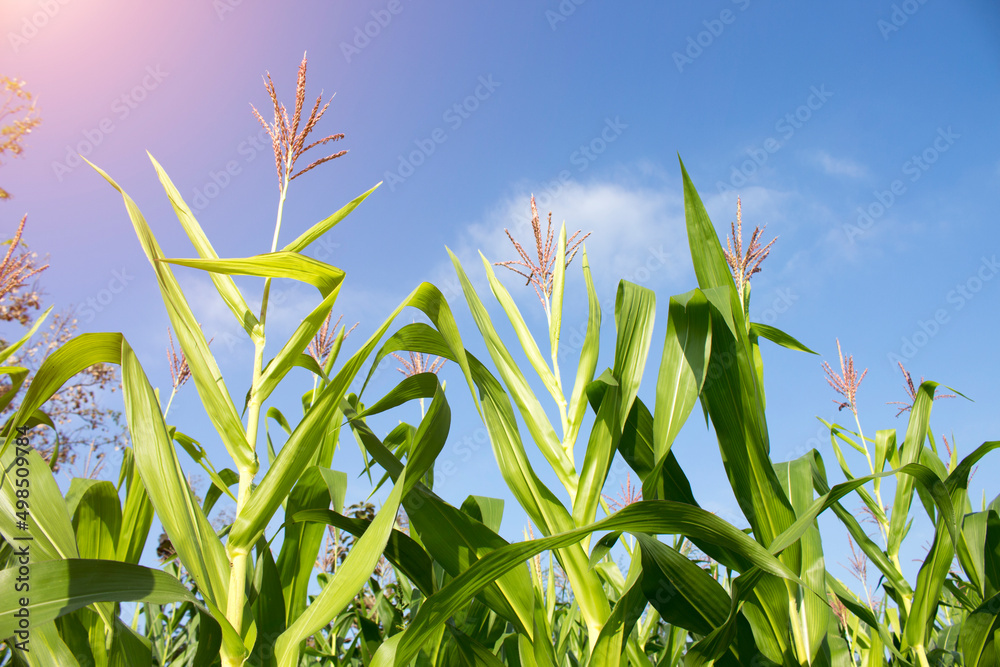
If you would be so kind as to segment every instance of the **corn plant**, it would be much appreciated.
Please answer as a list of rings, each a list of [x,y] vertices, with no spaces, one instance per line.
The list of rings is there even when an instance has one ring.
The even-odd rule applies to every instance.
[[[323,367],[304,352],[329,315],[344,281],[343,271],[303,254],[309,245],[333,228],[371,194],[373,188],[283,246],[279,242],[284,203],[292,180],[344,152],[333,153],[297,171],[296,162],[308,149],[342,138],[336,134],[308,144],[306,140],[327,107],[319,99],[304,117],[305,63],[303,59],[293,113],[287,113],[268,77],[275,122],[264,123],[273,138],[279,179],[279,203],[270,252],[246,258],[221,259],[163,168],[153,159],[153,165],[176,214],[199,256],[194,259],[166,259],[138,206],[106,172],[94,167],[122,196],[132,225],[154,272],[171,324],[204,408],[234,466],[218,470],[199,443],[166,424],[160,400],[126,337],[119,333],[83,334],[65,344],[45,361],[4,431],[1,529],[5,542],[0,636],[11,637],[18,627],[16,613],[29,614],[33,651],[13,643],[15,659],[33,664],[78,664],[72,656],[85,638],[97,664],[150,664],[151,645],[118,618],[116,605],[127,600],[156,605],[190,602],[198,612],[201,626],[195,663],[297,665],[306,640],[340,614],[365,584],[390,540],[399,504],[428,469],[447,436],[450,413],[436,377],[423,373],[420,385],[436,384],[427,413],[411,437],[408,464],[398,471],[389,497],[327,586],[307,606],[308,586],[324,528],[296,523],[291,514],[328,506],[343,493],[344,476],[330,470],[349,385],[399,312],[408,305],[424,311],[451,345],[450,356],[462,356],[453,319],[440,291],[427,284],[417,287],[362,346],[333,373],[337,355],[328,354]],[[69,377],[98,362],[121,366],[126,417],[131,438],[127,468],[118,489],[104,482],[72,489],[65,499],[41,459],[28,447],[27,430],[45,421],[38,409]],[[171,267],[186,267],[208,272],[220,296],[254,344],[252,381],[244,404],[245,424]],[[260,478],[258,435],[264,404],[291,369],[301,365],[321,379],[302,416]],[[265,364],[266,321],[271,280],[294,279],[315,286],[322,299]],[[206,502],[227,494],[236,504],[235,517],[221,538],[207,520],[208,508],[199,505],[183,473],[175,442],[192,454],[214,483]],[[166,572],[137,565],[155,511],[197,593]],[[32,570],[31,596],[22,603],[11,593],[17,573],[16,537],[31,538],[31,555],[20,562]],[[13,472],[18,466],[29,471],[32,494],[30,521],[15,525],[18,495]],[[264,280],[260,312],[252,312],[232,276],[255,276]],[[287,512],[281,554],[274,560],[265,531],[282,506]],[[382,401],[402,403],[398,388]]]
[[[652,412],[637,395],[652,335],[653,294],[623,281],[616,302],[615,365],[595,380],[600,315],[584,249],[581,261],[592,307],[573,394],[565,398],[557,365],[566,251],[565,228],[555,248],[554,264],[546,264],[548,244],[537,235],[540,263],[526,267],[545,305],[552,362],[549,366],[510,296],[483,258],[491,289],[512,324],[525,355],[558,406],[563,435],[559,437],[457,260],[453,258],[470,309],[504,386],[472,355],[453,359],[475,382],[474,397],[488,431],[501,474],[530,520],[544,532],[544,538],[508,545],[486,531],[478,542],[448,523],[413,518],[412,527],[434,559],[446,560],[457,542],[476,555],[469,566],[423,603],[405,631],[385,641],[374,657],[373,665],[407,665],[459,607],[478,594],[518,632],[518,662],[549,664],[648,664],[650,652],[667,664],[843,665],[862,658],[878,665],[886,649],[902,664],[929,664],[922,630],[910,630],[915,641],[893,643],[887,635],[878,647],[858,623],[876,622],[826,570],[816,516],[832,507],[844,519],[841,498],[854,493],[871,497],[865,486],[891,474],[897,480],[897,521],[904,525],[914,488],[940,523],[941,539],[957,539],[955,500],[942,491],[950,485],[960,494],[970,466],[996,444],[984,444],[948,479],[931,463],[919,461],[930,412],[923,403],[912,411],[906,439],[894,456],[895,470],[873,469],[830,488],[818,451],[781,464],[771,460],[765,414],[760,338],[800,351],[812,351],[780,330],[749,320],[749,282],[768,250],[755,231],[745,252],[736,226],[732,243],[723,251],[695,189],[683,169],[688,234],[699,288],[670,300],[667,330]],[[698,399],[715,428],[727,474],[752,536],[700,509],[670,448]],[[643,482],[643,499],[597,520],[600,496],[614,452],[619,451]],[[525,583],[522,562],[552,549],[572,588],[574,621],[555,617],[551,595],[538,575]],[[398,331],[376,357],[401,349],[447,356],[448,350],[431,327],[411,324]],[[515,418],[514,407],[571,501],[568,507],[533,472]],[[714,576],[653,535],[680,534],[719,565]],[[636,540],[628,572],[621,573],[606,558],[621,532],[632,532]],[[578,425],[589,401],[596,415],[579,470],[574,461]],[[907,627],[926,629],[936,619],[936,591],[919,592],[921,613]],[[400,466],[368,433],[374,458],[382,465]],[[960,631],[985,645],[993,620],[983,628]],[[938,572],[951,560],[935,546],[930,557]],[[592,546],[589,556],[583,544],[595,531],[612,531]],[[991,654],[986,649],[966,658],[970,665]],[[983,623],[995,618],[990,609],[977,607]],[[923,383],[921,396],[933,395],[934,383]],[[554,266],[551,283],[546,282],[546,266]],[[887,433],[880,451],[889,452]]]

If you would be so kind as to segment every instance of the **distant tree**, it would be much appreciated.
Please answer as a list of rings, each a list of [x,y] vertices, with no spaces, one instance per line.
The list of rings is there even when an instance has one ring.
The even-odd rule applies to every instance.
[[[0,75],[0,86],[3,90],[3,101],[0,107],[0,164],[4,164],[2,158],[6,153],[16,157],[22,154],[23,150],[22,139],[41,123],[41,118],[38,117],[35,102],[31,93],[24,89],[25,82],[18,79]],[[0,187],[0,200],[10,199],[11,195],[4,189]]]

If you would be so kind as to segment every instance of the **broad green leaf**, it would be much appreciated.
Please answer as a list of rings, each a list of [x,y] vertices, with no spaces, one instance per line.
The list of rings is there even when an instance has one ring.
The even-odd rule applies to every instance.
[[[986,601],[972,614],[964,622],[960,637],[960,641],[964,660],[967,667],[988,667],[996,664],[996,659],[1000,654],[997,635],[1000,631],[1000,593]]]
[[[912,406],[906,434],[900,457],[901,465],[915,463],[920,460],[920,454],[927,436],[928,424],[937,383],[928,381],[921,384],[916,393]],[[904,534],[905,525],[908,519],[915,482],[907,477],[897,481],[892,515],[889,526],[887,551],[890,556],[898,556],[899,550]]]
[[[685,556],[652,537],[641,535],[636,538],[641,547],[642,561],[642,589],[645,597],[665,621],[705,636],[726,622],[731,605],[730,597],[720,584],[704,570]]]
[[[162,571],[122,562],[85,559],[71,559],[36,562],[31,565],[31,592],[26,607],[21,607],[17,598],[13,595],[0,598],[0,636],[7,637],[13,635],[17,625],[15,614],[20,608],[27,608],[33,628],[54,620],[60,616],[96,602],[142,601],[164,604],[185,600],[195,602],[195,596],[174,577]],[[17,569],[0,570],[0,587],[6,591],[13,591]]]
[[[75,533],[61,492],[47,464],[31,446],[13,444],[0,458],[3,468],[3,478],[0,482],[0,531],[7,542],[13,546],[16,555],[24,548],[29,554],[32,562],[79,557]],[[25,483],[18,484],[19,479],[27,479],[30,491],[26,506],[18,503],[17,490],[24,488]],[[26,526],[21,526],[18,512],[27,513]],[[19,474],[17,470],[25,470],[26,475]]]
[[[326,373],[321,369],[313,358],[303,353],[318,332],[329,315],[338,294],[339,290],[334,290],[307,316],[303,320],[280,350],[276,357],[269,362],[263,371],[256,392],[256,399],[261,403],[266,400],[284,377],[294,366],[307,364],[312,372],[321,377],[325,377]]]
[[[80,557],[85,559],[114,560],[122,522],[122,515],[119,497],[114,485],[106,481],[98,481],[91,485],[82,495],[74,513],[73,522],[76,531]]]
[[[122,467],[126,496],[122,511],[122,526],[119,536],[115,559],[124,562],[138,564],[147,540],[154,514],[154,509],[138,472],[135,468],[134,453],[133,448],[126,448],[123,453]]]
[[[198,504],[177,457],[175,449],[167,434],[156,396],[132,349],[119,333],[125,409],[136,465],[157,515],[184,565],[194,578],[206,602],[219,606],[224,604],[228,588],[230,563],[222,545]]]
[[[33,667],[80,667],[77,657],[63,641],[54,623],[33,623],[30,629],[26,631],[19,631],[25,633],[24,637],[14,637],[15,642],[14,647],[18,649],[16,641],[27,640],[27,644],[22,645],[26,650],[15,650],[15,654],[19,656],[23,663]]]
[[[421,545],[404,533],[394,529],[387,543],[384,554],[386,558],[406,576],[426,596],[430,596],[436,590],[432,575],[433,569],[433,561]],[[328,510],[309,510],[301,511],[292,516],[292,520],[298,523],[313,522],[329,525],[345,531],[356,537],[361,537],[371,525],[371,521],[347,517],[335,511]]]
[[[670,298],[667,328],[657,382],[653,430],[653,459],[657,462],[667,455],[673,442],[692,410],[705,380],[711,346],[711,318],[708,303],[703,294],[696,290],[681,296]]]
[[[36,372],[15,415],[12,419],[12,427],[8,434],[3,448],[0,453],[5,452],[16,435],[15,428],[19,426],[25,426],[29,418],[71,378],[82,370],[99,363],[118,363],[120,359],[121,334],[100,333],[81,335],[71,339],[61,346],[45,359]]]
[[[412,527],[422,544],[447,573],[455,577],[466,569],[480,557],[507,544],[505,540],[473,517],[447,504],[422,484],[418,484],[403,500]],[[526,569],[521,568],[506,574],[482,592],[482,600],[498,613],[526,633],[531,626],[532,608],[531,585]],[[395,481],[403,471],[403,466],[362,421],[358,420],[350,409],[344,408],[359,441]]]
[[[332,501],[329,489],[318,467],[311,467],[306,469],[289,495],[285,507],[285,525],[282,546],[277,561],[277,568],[285,605],[286,622],[290,623],[300,616],[307,606],[309,586],[313,569],[326,532],[323,525],[292,523],[291,519],[297,514],[309,510],[328,510]]]

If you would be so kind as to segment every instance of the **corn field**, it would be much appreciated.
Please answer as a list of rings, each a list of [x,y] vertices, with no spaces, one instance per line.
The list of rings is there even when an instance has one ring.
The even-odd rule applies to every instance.
[[[911,382],[906,427],[863,430],[855,396],[862,379],[849,355],[824,369],[848,423],[824,422],[837,461],[825,461],[816,449],[786,462],[771,458],[761,346],[778,346],[783,354],[816,354],[790,334],[752,319],[751,280],[774,247],[755,229],[744,248],[741,214],[724,246],[682,162],[685,232],[697,285],[669,297],[623,279],[618,285],[613,313],[602,312],[583,235],[544,224],[531,200],[535,248],[511,237],[518,259],[481,265],[491,294],[480,293],[458,257],[449,251],[461,294],[450,300],[432,283],[418,283],[352,355],[341,352],[349,329],[331,322],[346,274],[307,252],[377,191],[377,184],[291,241],[281,238],[286,197],[295,178],[345,154],[336,150],[303,165],[305,152],[340,141],[340,134],[310,139],[327,106],[305,103],[305,60],[291,117],[268,79],[273,121],[253,110],[273,141],[280,191],[270,250],[254,256],[222,259],[163,166],[151,158],[154,171],[194,251],[192,258],[166,258],[138,204],[99,165],[90,165],[121,197],[172,326],[171,395],[154,388],[126,333],[81,333],[50,354],[25,388],[26,370],[7,362],[40,325],[0,353],[10,385],[0,404],[18,406],[4,424],[0,489],[0,665],[322,666],[419,667],[883,666],[1000,665],[1000,498],[978,502],[967,494],[970,473],[1000,442],[987,440],[964,456],[931,429],[932,406],[946,389],[931,381]],[[71,378],[98,363],[118,366],[130,443],[112,480],[78,479],[60,487],[49,464],[31,445],[33,434],[52,427],[45,404]],[[434,464],[448,441],[455,396],[470,400],[488,436],[497,468],[474,473],[502,479],[518,507],[485,496],[446,499],[434,493]],[[225,378],[176,275],[204,271],[253,346],[249,388]],[[713,435],[746,529],[718,517],[700,504],[674,451],[683,424],[704,418]],[[268,337],[269,298],[273,280],[299,281],[318,290],[318,302],[285,341]],[[827,567],[818,517],[832,514],[850,537],[855,567],[875,572],[876,588],[841,582]],[[215,433],[184,434],[169,420],[172,398],[190,378]],[[514,270],[532,286],[546,315],[547,331],[532,331],[496,267]],[[913,578],[901,559],[913,519],[925,515],[935,529]],[[300,387],[302,414],[284,414],[271,400],[295,367],[312,374],[312,386]],[[367,392],[375,368],[392,355],[406,366],[402,379],[381,397]],[[604,495],[615,456],[629,465],[629,486],[619,500]],[[383,491],[381,503],[345,505],[349,480]],[[509,543],[499,532],[504,511],[526,517],[525,540]],[[366,470],[342,470],[337,455],[348,445],[362,451]],[[202,499],[194,494],[185,470],[197,466],[212,483]],[[235,503],[235,513],[220,527],[207,518],[223,496]],[[564,298],[587,305],[585,322],[563,322]],[[154,519],[162,526],[159,566],[142,560],[144,548],[155,542]],[[585,332],[578,353],[564,354],[562,336],[571,326]],[[219,438],[229,458],[212,461],[201,443]],[[586,295],[565,290],[570,271],[583,275]],[[460,380],[446,390],[437,372],[445,362]],[[385,434],[369,422],[378,414],[399,423]],[[455,311],[467,309],[476,327],[459,331]],[[854,510],[859,502],[878,532],[871,536]],[[668,304],[666,321],[655,322],[657,297]],[[236,285],[256,278],[260,299]],[[601,355],[601,339],[613,342],[614,358]],[[661,352],[659,368],[648,368],[653,348]],[[507,322],[498,327],[489,314],[502,311]],[[419,422],[405,421],[417,402]],[[508,323],[517,340],[500,336]]]

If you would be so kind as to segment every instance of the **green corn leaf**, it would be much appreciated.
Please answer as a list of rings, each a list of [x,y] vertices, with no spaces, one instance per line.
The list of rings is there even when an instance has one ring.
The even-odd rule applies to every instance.
[[[171,438],[182,446],[182,447],[195,463],[199,464],[209,477],[215,487],[226,494],[236,503],[237,499],[230,491],[209,457],[207,452],[199,442],[188,436],[171,428]]]
[[[18,656],[24,664],[34,667],[80,667],[77,657],[67,644],[62,639],[56,625],[51,623],[33,625],[23,638],[14,637],[15,641],[19,639],[27,639],[27,644],[23,645],[26,650],[18,650],[16,642],[14,646],[14,654]]]
[[[432,575],[433,561],[430,556],[417,541],[394,528],[387,543],[384,554],[386,558],[410,580],[426,596],[430,596],[436,590]],[[371,525],[371,521],[347,517],[335,511],[327,510],[307,510],[301,511],[292,516],[292,520],[297,523],[313,522],[333,526],[349,533],[356,537],[361,537]]]
[[[116,554],[122,521],[120,501],[114,485],[106,481],[95,481],[82,494],[74,512],[73,524],[76,531],[80,557],[85,559],[114,560]]]
[[[184,565],[194,578],[206,602],[219,606],[226,600],[229,577],[229,561],[222,545],[194,497],[166,429],[155,394],[131,347],[119,334],[125,410],[135,457],[135,463],[156,513]]]
[[[641,553],[632,553],[633,563],[630,569],[628,579],[624,584],[624,589],[618,599],[607,621],[601,631],[591,655],[589,667],[615,667],[628,664],[628,660],[622,660],[625,649],[625,643],[647,604],[643,581],[644,568],[640,565],[642,546],[635,547]]]
[[[641,535],[636,538],[641,547],[642,563],[642,589],[645,597],[665,621],[705,636],[724,623],[728,617],[731,604],[730,597],[719,583],[703,569],[676,550],[649,536]]]
[[[556,401],[563,400],[561,385],[541,353],[516,304],[508,291],[497,278],[493,267],[481,252],[480,255],[492,292],[504,310],[530,363],[538,374],[543,384]]]
[[[766,339],[788,349],[805,352],[813,354],[818,354],[788,334],[774,327],[760,323],[750,323],[750,334],[754,336],[758,336]]]
[[[26,343],[30,340],[47,318],[55,306],[49,306],[35,321],[26,333],[19,339],[0,350],[0,363],[4,363],[12,355]]]
[[[99,173],[121,194],[137,235],[147,257],[156,273],[164,303],[181,347],[185,355],[200,398],[205,410],[239,469],[257,471],[256,453],[247,441],[240,418],[222,378],[222,373],[209,349],[208,344],[169,266],[162,261],[162,251],[137,205],[107,173],[88,162]]]
[[[229,536],[229,549],[233,553],[248,549],[257,539],[314,455],[321,436],[328,427],[328,420],[338,408],[342,398],[364,362],[399,313],[407,306],[419,308],[425,312],[445,335],[454,357],[464,359],[465,355],[452,315],[440,291],[424,282],[406,298],[369,339],[346,363],[320,394],[313,407],[298,425],[245,505],[245,512],[236,518]]]
[[[615,314],[617,333],[613,374],[621,389],[621,400],[618,410],[618,419],[620,423],[625,421],[638,392],[650,347],[655,316],[655,294],[650,290],[623,280],[619,285],[616,297]]]
[[[667,455],[673,442],[692,410],[705,380],[711,346],[711,318],[708,303],[701,291],[694,290],[684,295],[671,298],[669,304],[667,328],[657,382],[653,432],[653,459],[658,462]]]
[[[256,398],[262,404],[291,369],[298,365],[306,365],[307,369],[326,380],[326,373],[311,356],[302,354],[328,317],[340,290],[334,290],[307,316],[301,322],[275,358],[271,360],[263,371],[257,387]]]
[[[125,479],[126,498],[122,509],[122,519],[116,552],[114,558],[123,562],[138,564],[145,546],[153,519],[154,510],[135,466],[133,448],[125,448],[123,455],[122,469]]]
[[[449,575],[456,576],[484,555],[506,545],[506,541],[486,526],[469,515],[450,506],[423,485],[419,483],[403,500],[412,527],[422,544]],[[531,626],[532,610],[531,583],[525,568],[520,568],[506,574],[482,592],[482,599],[487,605],[526,633]],[[404,466],[378,439],[350,408],[344,408],[345,412],[360,442],[393,479],[398,480]]]
[[[189,207],[159,163],[147,152],[177,217],[200,257],[208,259],[218,259],[218,255]],[[262,335],[258,320],[251,311],[242,294],[230,275],[213,273],[211,278],[218,292],[245,331],[255,340],[260,340]]]
[[[552,276],[552,289],[549,322],[549,338],[552,355],[557,358],[561,333],[563,304],[565,288],[566,256],[566,248],[567,238],[565,222],[561,225],[556,247],[556,253]],[[558,374],[558,365],[552,369]]]
[[[331,505],[332,500],[329,489],[318,467],[314,466],[306,469],[288,496],[285,506],[286,519],[282,546],[276,563],[285,605],[286,622],[290,623],[300,616],[307,606],[309,585],[313,569],[326,532],[323,525],[291,523],[292,516],[308,510],[327,510]]]
[[[961,648],[966,667],[988,667],[997,664],[997,660],[1000,656],[1000,642],[997,635],[1000,634],[1000,593],[987,600],[972,614],[965,620],[960,636]]]
[[[270,278],[285,278],[297,280],[315,286],[324,299],[339,288],[345,275],[341,270],[320,261],[298,253],[281,251],[244,258],[230,259],[161,259],[162,262],[206,271],[216,274],[243,275]]]
[[[581,263],[588,296],[588,318],[583,342],[581,346],[576,376],[568,407],[568,430],[564,435],[564,444],[569,446],[576,442],[586,411],[587,403],[586,388],[593,381],[599,353],[601,314],[600,302],[594,286],[585,246],[581,246]]]
[[[636,533],[656,533],[691,534],[740,552],[762,571],[802,584],[796,575],[741,531],[708,512],[689,506],[668,501],[643,501],[631,505],[611,516],[590,525],[546,538],[509,545],[487,555],[425,602],[407,629],[402,633],[403,639],[391,649],[379,649],[372,666],[381,667],[391,664],[387,659],[394,658],[397,664],[405,664],[434,629],[481,588],[511,568],[540,552],[576,543],[586,535],[599,530],[621,530]]]
[[[16,413],[11,421],[12,425],[0,454],[5,452],[17,434],[15,428],[19,426],[25,426],[32,415],[73,376],[90,366],[104,362],[117,363],[120,356],[120,342],[121,338],[119,334],[83,334],[68,341],[46,358],[37,371]]]
[[[68,559],[32,563],[31,569],[31,592],[26,606],[34,629],[59,617],[96,602],[145,601],[160,605],[185,600],[195,602],[197,598],[175,578],[162,571],[122,562],[87,559]],[[12,595],[0,598],[0,636],[11,637],[17,627],[16,611],[21,608],[18,598]],[[0,570],[0,585],[4,591],[13,591],[17,569]]]
[[[282,594],[283,583],[277,566],[272,556],[270,548],[265,540],[261,539],[256,546],[257,556],[253,574],[253,584],[250,597],[251,607],[257,626],[256,630],[257,634],[249,660],[251,663],[255,661],[262,665],[268,665],[273,655],[274,642],[286,630],[286,597]],[[315,553],[313,560],[303,567],[307,577],[311,575],[315,562]],[[322,526],[316,526],[323,533]]]
[[[29,373],[29,369],[22,367],[4,367],[0,369],[0,375],[7,375],[10,379],[10,383],[6,388],[5,394],[0,395],[0,412],[4,411],[10,404],[17,395],[27,378]]]
[[[417,483],[444,445],[450,422],[450,411],[439,384],[438,390],[418,428],[413,452],[387,499],[364,535],[356,541],[345,560],[338,569],[332,580],[305,610],[276,641],[274,650],[280,667],[290,667],[297,664],[300,643],[330,622],[354,597],[369,578],[383,552],[391,534],[401,500]]]
[[[529,517],[546,534],[553,534],[574,528],[572,518],[560,501],[535,473],[522,443],[510,400],[499,383],[474,356],[466,352],[459,358],[449,346],[445,345],[443,336],[429,327],[409,325],[399,330],[377,354],[373,363],[373,369],[382,356],[398,349],[438,354],[458,363],[474,381],[473,393],[485,424],[503,477],[511,491]],[[611,611],[599,578],[589,568],[586,550],[575,544],[558,552],[560,562],[566,571],[576,597],[588,622],[594,630],[595,641],[603,621]]]
[[[688,239],[695,272],[699,286],[703,289],[733,286],[732,275],[714,228],[701,200],[680,158],[679,159],[682,174]],[[734,302],[739,306],[738,299]],[[732,291],[735,297],[735,287]]]
[[[927,436],[928,426],[934,394],[937,384],[929,381],[921,383],[916,393],[911,410],[906,434],[899,460],[903,466],[920,460],[920,454]],[[908,517],[914,489],[914,480],[905,477],[897,482],[892,514],[889,525],[887,552],[891,556],[898,556],[899,550],[904,534],[905,525]]]
[[[292,252],[300,252],[304,250],[312,243],[317,240],[324,234],[338,224],[362,202],[382,184],[379,182],[369,190],[358,196],[346,205],[323,220],[315,224],[283,248],[283,251]]]
[[[61,492],[47,464],[30,445],[13,444],[0,458],[3,469],[3,478],[0,482],[0,532],[6,541],[14,547],[15,555],[27,544],[31,562],[80,557],[73,527]],[[30,496],[27,509],[23,504],[19,505],[17,495],[18,479],[29,479]],[[18,512],[27,513],[27,529],[18,525]],[[17,469],[27,470],[27,477],[20,477],[17,473]]]
[[[559,480],[575,495],[576,475],[571,459],[564,450],[544,410],[512,356],[501,341],[483,304],[455,255],[448,251],[459,278],[468,304],[489,351],[490,355],[521,414],[532,438],[556,473]]]
[[[621,388],[607,371],[593,384],[606,384],[603,394],[588,441],[573,510],[573,520],[576,525],[585,525],[593,522],[614,454],[621,436],[622,428],[619,416],[621,405],[624,401]]]

